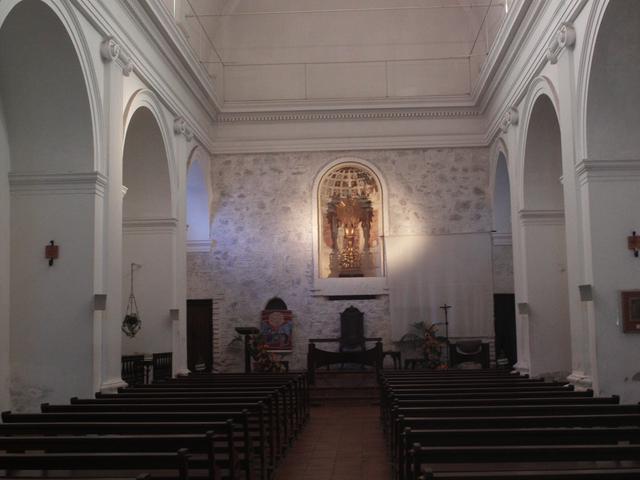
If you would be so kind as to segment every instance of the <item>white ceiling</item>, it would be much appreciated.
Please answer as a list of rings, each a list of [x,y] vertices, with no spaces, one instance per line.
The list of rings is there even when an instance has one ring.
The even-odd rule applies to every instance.
[[[470,90],[506,14],[505,0],[184,0],[184,19],[192,33],[190,39],[201,60],[211,72],[233,66],[236,79],[237,68],[249,66],[271,68],[271,71],[291,72],[294,65],[309,69],[316,65],[337,64],[363,65],[383,62],[387,67],[382,70],[391,71],[389,64],[443,60],[453,62],[466,62],[468,67],[456,69],[456,75],[466,76],[463,90]],[[425,69],[415,69],[417,75]]]

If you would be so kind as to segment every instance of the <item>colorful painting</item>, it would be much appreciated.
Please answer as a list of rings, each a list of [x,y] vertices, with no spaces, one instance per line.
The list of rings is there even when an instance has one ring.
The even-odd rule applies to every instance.
[[[274,350],[288,350],[292,349],[292,312],[289,310],[266,310],[262,312],[261,325],[261,334],[264,338],[267,349]]]

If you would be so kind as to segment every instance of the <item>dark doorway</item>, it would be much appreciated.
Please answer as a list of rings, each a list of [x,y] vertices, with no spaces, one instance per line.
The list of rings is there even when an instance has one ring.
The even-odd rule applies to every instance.
[[[212,323],[213,303],[211,299],[205,299],[201,300],[187,300],[187,353],[188,369],[193,372],[200,371],[211,372],[213,365],[213,327]]]
[[[508,359],[511,367],[517,362],[516,328],[515,319],[515,294],[494,294],[494,310],[495,332],[495,346],[496,358],[503,352]]]

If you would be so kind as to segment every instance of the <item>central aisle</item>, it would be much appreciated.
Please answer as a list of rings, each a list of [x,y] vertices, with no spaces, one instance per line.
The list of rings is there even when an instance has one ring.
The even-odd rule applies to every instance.
[[[311,419],[277,471],[275,480],[387,480],[390,476],[388,456],[379,421],[379,406],[332,406],[312,407]]]

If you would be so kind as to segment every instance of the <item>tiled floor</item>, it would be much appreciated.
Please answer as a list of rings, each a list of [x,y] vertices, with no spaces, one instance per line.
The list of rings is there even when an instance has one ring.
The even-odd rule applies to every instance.
[[[312,408],[311,419],[277,471],[275,480],[387,480],[390,476],[388,457],[379,422],[379,406],[323,406]]]

